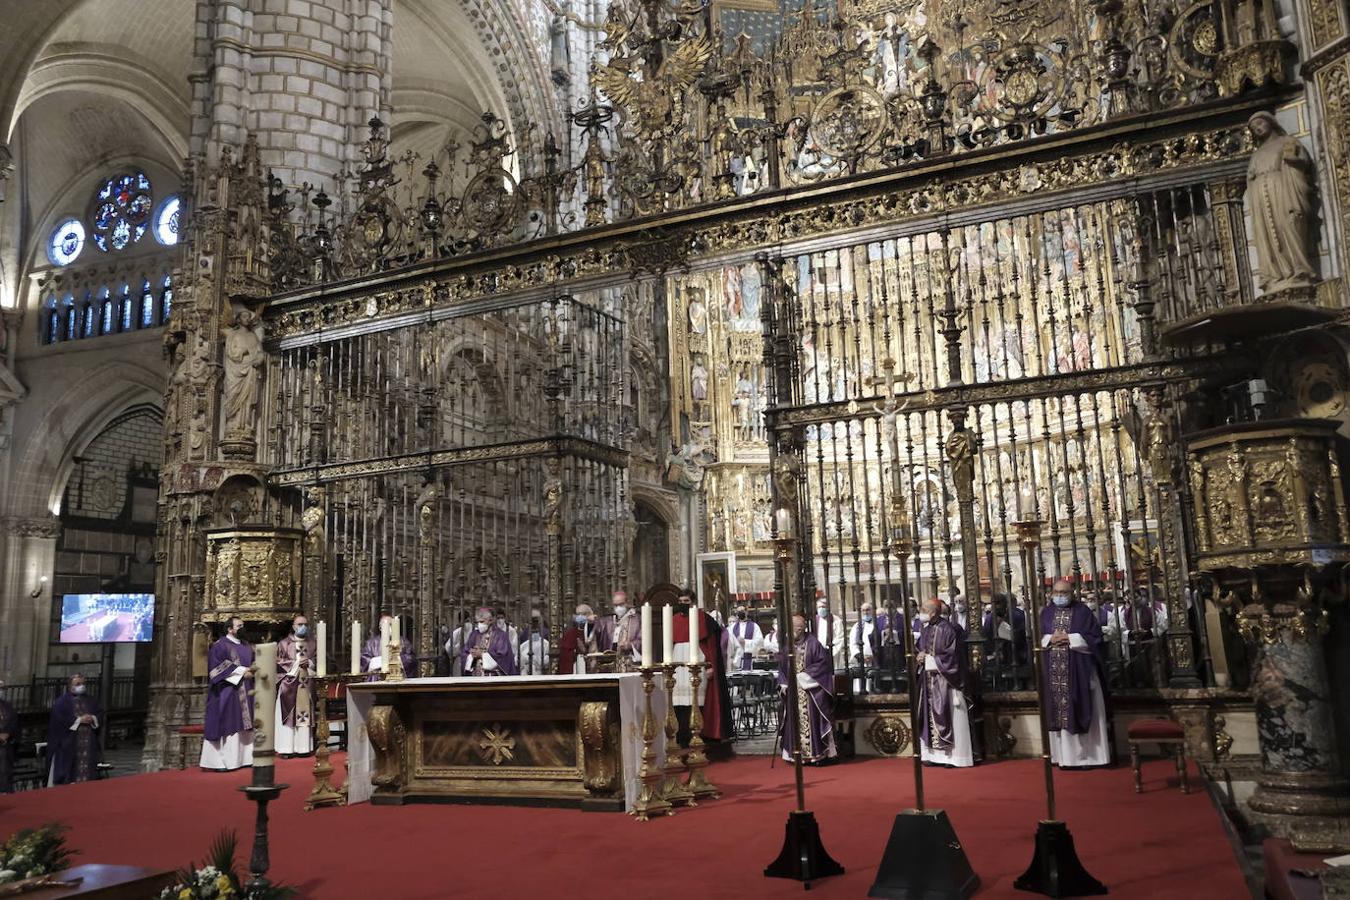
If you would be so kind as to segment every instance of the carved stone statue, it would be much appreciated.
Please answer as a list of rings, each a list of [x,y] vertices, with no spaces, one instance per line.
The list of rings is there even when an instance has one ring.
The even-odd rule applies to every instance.
[[[1312,160],[1300,142],[1287,134],[1270,113],[1258,112],[1249,119],[1248,126],[1256,145],[1249,164],[1247,176],[1247,197],[1251,213],[1253,239],[1257,254],[1257,278],[1266,293],[1310,287],[1318,280],[1314,263],[1316,252],[1313,232],[1315,197]]]
[[[570,49],[568,39],[568,25],[565,15],[569,4],[563,2],[558,14],[554,15],[549,26],[550,56],[550,75],[555,85],[562,86],[570,82]]]
[[[263,363],[265,359],[262,346],[262,329],[256,315],[247,309],[236,313],[235,324],[225,330],[224,351],[223,432],[227,438],[249,438],[255,435]]]

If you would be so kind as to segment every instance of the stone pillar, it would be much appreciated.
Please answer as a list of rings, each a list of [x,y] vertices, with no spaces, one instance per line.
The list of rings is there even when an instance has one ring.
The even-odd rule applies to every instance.
[[[3,578],[0,582],[0,631],[4,636],[0,649],[0,670],[13,682],[27,681],[36,675],[45,674],[47,651],[51,636],[49,632],[56,540],[60,532],[60,523],[54,518],[13,518],[5,521],[5,539],[3,559]]]
[[[377,114],[388,120],[392,0],[198,0],[193,92],[192,152],[214,161],[223,146],[239,147],[249,133],[257,139],[263,164],[287,185],[327,185],[330,193],[338,171],[355,168],[367,121]]]
[[[1276,833],[1308,846],[1342,846],[1350,835],[1345,818],[1350,815],[1350,782],[1342,778],[1323,645],[1328,613],[1300,595],[1292,579],[1280,586],[1296,596],[1275,594],[1263,603],[1249,604],[1239,616],[1246,634],[1259,642],[1260,648],[1253,685],[1262,763],[1257,789],[1248,804],[1254,818]]]

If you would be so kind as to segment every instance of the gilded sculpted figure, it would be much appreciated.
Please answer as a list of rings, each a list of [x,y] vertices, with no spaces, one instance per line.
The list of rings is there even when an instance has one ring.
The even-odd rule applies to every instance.
[[[1266,293],[1313,286],[1317,278],[1313,260],[1315,256],[1313,225],[1315,204],[1312,160],[1299,141],[1285,133],[1272,114],[1258,111],[1247,123],[1256,146],[1249,164],[1247,176],[1247,196],[1251,213],[1253,238],[1257,254],[1257,278]]]
[[[224,370],[223,433],[227,436],[251,436],[255,433],[262,368],[265,358],[262,346],[261,327],[255,314],[247,309],[236,313],[235,325],[225,330],[224,351]]]

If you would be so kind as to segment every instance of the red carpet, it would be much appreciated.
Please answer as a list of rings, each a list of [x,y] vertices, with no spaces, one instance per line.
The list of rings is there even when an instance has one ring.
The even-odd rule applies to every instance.
[[[293,785],[271,809],[273,876],[302,889],[302,896],[331,900],[438,900],[442,898],[726,898],[803,897],[802,888],[793,882],[762,878],[762,868],[777,855],[792,796],[791,767],[759,756],[710,766],[709,777],[725,791],[723,799],[645,825],[621,814],[544,809],[431,805],[300,810],[311,783],[308,760],[281,761],[278,779]],[[1183,794],[1163,778],[1171,764],[1156,760],[1144,768],[1146,793],[1134,795],[1128,768],[1058,775],[1060,812],[1072,829],[1081,859],[1115,898],[1239,899],[1249,895],[1216,811],[1205,793]],[[71,844],[82,851],[76,861],[178,867],[202,858],[213,835],[224,826],[238,831],[243,862],[252,838],[253,808],[235,789],[249,773],[211,774],[189,771],[134,776],[0,797],[5,832],[57,819],[72,826]],[[945,806],[982,882],[979,897],[1028,897],[1010,886],[1029,861],[1036,821],[1044,813],[1039,760],[1017,760],[961,771],[926,769],[930,806]],[[870,886],[895,813],[913,799],[910,762],[874,759],[807,771],[807,805],[815,811],[827,848],[848,872],[815,884],[809,897],[861,898]]]

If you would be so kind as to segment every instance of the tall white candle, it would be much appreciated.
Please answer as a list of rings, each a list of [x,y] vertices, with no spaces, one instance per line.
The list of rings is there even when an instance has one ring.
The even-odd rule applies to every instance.
[[[353,621],[351,628],[351,674],[359,674],[361,670],[360,667],[360,658],[362,641],[361,638],[361,626],[359,621]]]
[[[327,630],[325,621],[320,620],[317,625],[317,635],[316,639],[317,651],[317,676],[321,678],[327,676]]]
[[[702,610],[698,608],[691,608],[689,612],[689,631],[690,635],[689,654],[689,664],[692,666],[697,664],[699,659],[699,640]]]
[[[652,641],[652,612],[650,602],[643,604],[641,612],[641,639],[642,643],[641,654],[641,666],[650,668],[653,664]]]
[[[391,639],[391,627],[390,620],[381,619],[380,624],[380,650],[381,672],[387,672],[389,659],[388,646]]]
[[[255,646],[254,707],[254,767],[269,767],[274,765],[276,696],[277,692],[277,646],[274,642]]]
[[[673,625],[673,605],[667,604],[662,607],[663,649],[663,663],[672,664],[676,662],[674,656]]]
[[[391,622],[389,643],[394,644],[398,644],[400,640],[400,620],[397,618],[393,618]]]

